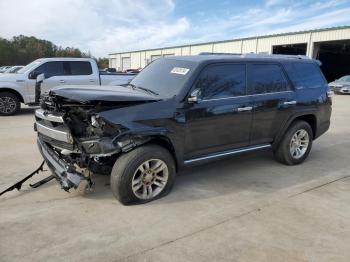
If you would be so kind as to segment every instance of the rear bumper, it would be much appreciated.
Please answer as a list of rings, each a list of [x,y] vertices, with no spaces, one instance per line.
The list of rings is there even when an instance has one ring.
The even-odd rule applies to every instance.
[[[63,189],[67,191],[71,188],[77,188],[84,177],[82,173],[76,171],[75,167],[72,164],[68,163],[59,157],[45,142],[38,138],[37,141],[38,147],[45,161],[57,180],[59,182]]]
[[[326,121],[322,123],[317,127],[317,131],[314,139],[318,138],[319,137],[323,134],[329,129],[330,125],[330,121]]]

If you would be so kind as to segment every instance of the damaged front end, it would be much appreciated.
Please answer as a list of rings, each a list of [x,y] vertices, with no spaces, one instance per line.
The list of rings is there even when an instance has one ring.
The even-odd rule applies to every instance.
[[[100,117],[99,113],[104,111],[141,103],[140,101],[75,101],[65,97],[58,96],[52,92],[47,96],[42,98],[41,103],[41,108],[36,110],[35,115],[36,119],[35,128],[38,134],[38,138],[37,142],[41,153],[52,172],[61,185],[63,189],[67,191],[72,188],[77,188],[82,180],[87,180],[88,186],[92,187],[91,173],[110,174],[114,163],[117,158],[130,142],[127,138],[123,139],[123,136],[128,133],[128,129],[122,125],[111,123]]]

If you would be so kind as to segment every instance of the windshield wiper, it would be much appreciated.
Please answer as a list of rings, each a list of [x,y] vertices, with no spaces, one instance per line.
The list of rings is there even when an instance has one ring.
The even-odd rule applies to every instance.
[[[143,87],[137,86],[133,84],[129,83],[128,85],[127,83],[127,86],[131,86],[133,90],[134,89],[139,89],[152,94],[157,96],[160,95],[156,92],[150,89],[145,88]]]

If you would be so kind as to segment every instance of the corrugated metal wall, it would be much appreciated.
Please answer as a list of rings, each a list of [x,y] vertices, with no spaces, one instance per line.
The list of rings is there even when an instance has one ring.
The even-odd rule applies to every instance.
[[[109,61],[110,67],[116,68],[119,70],[124,70],[122,63],[123,58],[130,57],[130,68],[142,68],[148,64],[151,60],[152,56],[187,55],[197,55],[202,52],[245,53],[271,53],[273,45],[281,45],[307,43],[308,44],[307,55],[311,57],[313,54],[314,43],[317,42],[343,40],[350,40],[350,27],[343,27],[341,28],[337,28],[322,30],[317,30],[306,32],[295,33],[280,35],[264,36],[253,38],[241,39],[219,42],[206,43],[200,44],[183,46],[139,51],[119,53],[109,55]]]

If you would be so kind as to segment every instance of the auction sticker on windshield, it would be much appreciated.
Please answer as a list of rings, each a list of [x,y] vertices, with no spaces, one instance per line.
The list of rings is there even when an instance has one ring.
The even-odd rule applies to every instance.
[[[171,73],[175,74],[186,75],[189,71],[191,69],[186,68],[174,67],[171,71]]]

